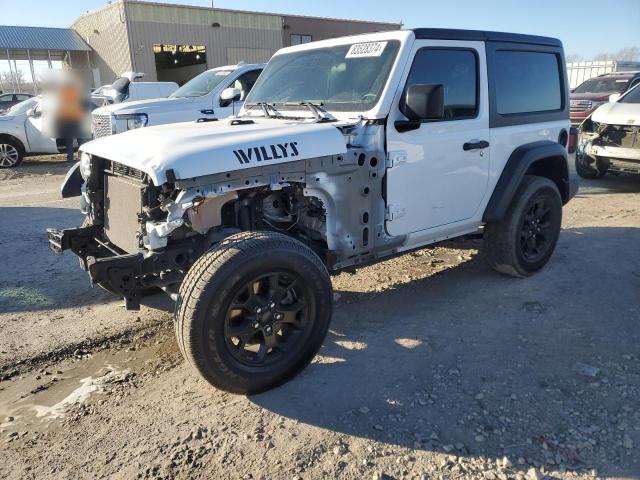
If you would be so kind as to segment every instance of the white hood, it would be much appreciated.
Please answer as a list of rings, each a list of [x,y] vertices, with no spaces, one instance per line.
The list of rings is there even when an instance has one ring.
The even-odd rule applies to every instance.
[[[346,140],[336,126],[328,123],[304,123],[273,119],[254,119],[254,124],[232,125],[230,120],[215,122],[189,122],[141,128],[116,135],[100,138],[82,145],[81,151],[120,163],[141,170],[150,176],[155,185],[161,185],[167,181],[165,172],[171,168],[178,180],[246,169],[268,164],[283,163],[330,155],[346,153]]]
[[[636,103],[630,103],[610,102],[598,108],[592,115],[592,120],[595,122],[616,125],[640,125],[640,104]]]
[[[154,110],[161,109],[162,114],[171,111],[179,111],[193,106],[196,102],[195,98],[175,97],[159,98],[126,102],[113,104],[97,108],[91,113],[100,114],[109,114],[113,113],[120,114],[126,114],[144,112],[149,114],[153,114]]]

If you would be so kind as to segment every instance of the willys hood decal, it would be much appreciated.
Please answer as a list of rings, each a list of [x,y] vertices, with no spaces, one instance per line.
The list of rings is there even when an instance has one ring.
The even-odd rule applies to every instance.
[[[346,153],[346,142],[341,132],[332,124],[291,122],[282,120],[254,119],[255,123],[232,125],[230,120],[215,122],[189,122],[141,128],[116,135],[100,138],[82,145],[81,151],[115,161],[140,170],[148,174],[156,186],[166,182],[166,170],[172,169],[177,179],[184,179],[251,168],[266,164],[276,164],[330,155]]]

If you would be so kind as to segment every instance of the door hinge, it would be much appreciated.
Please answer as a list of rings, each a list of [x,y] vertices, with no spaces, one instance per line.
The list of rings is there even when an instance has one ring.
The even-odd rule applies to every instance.
[[[385,210],[385,220],[392,221],[405,215],[406,211],[404,205],[398,204],[388,204]]]
[[[402,163],[407,163],[407,155],[406,151],[388,151],[386,159],[386,168],[392,168]]]

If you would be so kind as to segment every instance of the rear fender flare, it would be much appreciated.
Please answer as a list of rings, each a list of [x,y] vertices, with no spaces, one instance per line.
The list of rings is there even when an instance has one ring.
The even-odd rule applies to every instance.
[[[513,198],[525,175],[529,173],[550,178],[558,187],[564,204],[570,199],[569,176],[567,156],[567,150],[562,144],[548,140],[543,140],[523,145],[515,149],[510,156],[501,174],[483,215],[483,223],[500,221],[504,216]]]

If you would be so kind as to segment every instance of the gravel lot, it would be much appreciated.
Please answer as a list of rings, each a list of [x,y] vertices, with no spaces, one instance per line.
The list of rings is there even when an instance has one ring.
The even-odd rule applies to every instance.
[[[72,254],[57,257],[49,253],[44,231],[47,226],[73,226],[81,221],[76,199],[60,200],[57,192],[67,167],[56,158],[28,159],[20,169],[0,172],[0,249],[3,257],[0,290],[0,479],[121,478],[370,479],[374,478],[465,479],[541,479],[640,478],[640,178],[611,176],[602,181],[584,182],[579,194],[564,210],[564,230],[550,264],[539,274],[523,281],[497,275],[484,264],[477,240],[461,241],[416,252],[333,278],[336,304],[332,327],[319,356],[297,379],[274,391],[251,397],[229,395],[207,386],[182,360],[173,339],[171,305],[162,295],[151,297],[140,312],[126,312],[121,301],[91,287]]]

